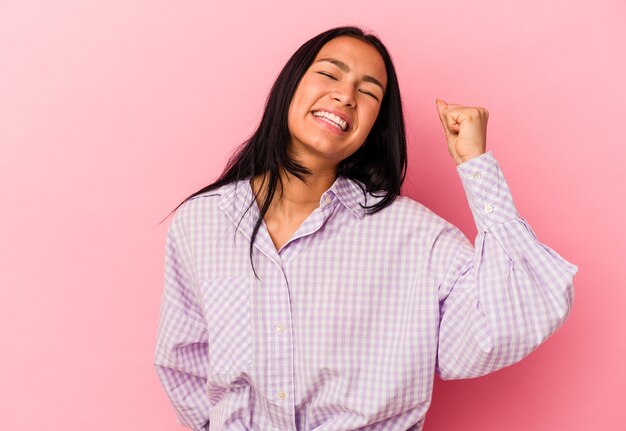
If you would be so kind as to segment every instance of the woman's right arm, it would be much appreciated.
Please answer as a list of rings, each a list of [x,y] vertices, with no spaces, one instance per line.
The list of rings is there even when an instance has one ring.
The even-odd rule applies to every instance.
[[[195,277],[192,268],[193,259],[177,213],[174,217],[167,232],[164,275],[164,290],[162,295],[154,363],[160,381],[170,401],[175,409],[178,423],[197,431],[208,429],[209,420],[209,402],[206,393],[208,354],[208,335],[205,320],[197,299]]]

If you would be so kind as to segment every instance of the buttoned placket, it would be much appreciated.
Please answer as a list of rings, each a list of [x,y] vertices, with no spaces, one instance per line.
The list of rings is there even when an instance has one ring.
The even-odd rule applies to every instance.
[[[281,298],[279,302],[281,308],[276,310],[276,320],[272,323],[270,339],[273,351],[269,356],[277,359],[270,367],[273,378],[269,379],[271,387],[268,391],[274,395],[277,404],[282,406],[284,412],[294,416],[294,402],[295,388],[293,384],[293,337],[291,321],[291,307],[288,275],[285,269],[286,262],[292,259],[302,251],[303,243],[298,239],[314,234],[326,221],[334,208],[332,196],[328,193],[321,198],[321,206],[310,214],[286,244],[277,252],[281,265],[273,264],[272,278],[276,276],[279,280],[273,279],[265,289],[275,290],[268,295]],[[281,425],[285,427],[290,426],[285,419]],[[280,418],[274,418],[277,422]]]
[[[294,359],[293,354],[293,338],[291,315],[291,304],[288,280],[282,266],[274,265],[267,283],[263,283],[263,289],[267,291],[266,296],[268,302],[273,298],[278,298],[275,305],[270,305],[273,309],[270,315],[274,317],[274,322],[268,323],[267,328],[270,342],[268,356],[272,360],[265,366],[269,373],[268,378],[268,394],[275,404],[282,408],[283,416],[273,418],[276,425],[283,429],[293,429],[295,425],[295,406],[293,402],[294,387],[293,366]]]
[[[320,199],[320,207],[313,211],[284,246],[277,252],[263,220],[257,234],[253,249],[257,250],[255,262],[263,262],[268,266],[264,272],[264,279],[258,283],[262,299],[272,318],[265,326],[269,342],[267,357],[271,359],[263,366],[267,373],[265,393],[269,401],[279,407],[271,416],[272,424],[282,430],[295,429],[294,347],[292,325],[290,290],[288,275],[285,270],[285,264],[302,252],[303,242],[299,239],[313,234],[320,229],[333,212],[338,203],[331,191],[327,191]],[[252,206],[239,226],[241,232],[249,241],[257,218],[259,214],[257,206]],[[247,203],[254,197],[249,186],[243,193],[237,196],[240,206],[247,208]],[[232,222],[238,222],[238,218],[231,217]]]

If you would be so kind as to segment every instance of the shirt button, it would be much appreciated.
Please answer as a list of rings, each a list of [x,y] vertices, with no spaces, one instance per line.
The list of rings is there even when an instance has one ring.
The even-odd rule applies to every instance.
[[[323,200],[324,205],[329,205],[331,202],[331,198],[329,196],[325,196]]]
[[[281,392],[278,393],[278,397],[282,400],[284,400],[286,398],[286,394],[285,393],[281,391]]]
[[[478,172],[477,172],[473,174],[473,178],[476,180],[479,180],[481,178],[481,174]]]
[[[484,209],[485,213],[491,213],[493,211],[493,207],[490,205],[485,205]]]
[[[278,325],[275,327],[276,331],[276,332],[281,333],[284,331],[284,327],[282,325]]]

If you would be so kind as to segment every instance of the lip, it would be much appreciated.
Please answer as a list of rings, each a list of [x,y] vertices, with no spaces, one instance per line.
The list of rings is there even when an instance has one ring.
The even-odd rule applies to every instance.
[[[347,123],[347,127],[345,131],[340,132],[345,133],[351,130],[352,124],[352,123],[349,117],[345,114],[332,109],[324,108],[317,108],[319,109],[314,109],[311,111],[311,115],[312,113],[318,111],[325,111],[333,114],[339,117]],[[322,121],[324,120],[319,120]]]

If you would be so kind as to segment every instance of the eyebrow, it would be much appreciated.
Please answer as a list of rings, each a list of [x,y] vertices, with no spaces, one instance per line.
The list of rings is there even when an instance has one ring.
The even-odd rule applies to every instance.
[[[350,72],[350,67],[345,63],[340,60],[333,58],[322,58],[318,60],[315,63],[323,61],[329,62],[333,64],[345,72]],[[375,78],[369,75],[363,75],[363,81],[372,83],[378,86],[385,92],[383,85]]]

